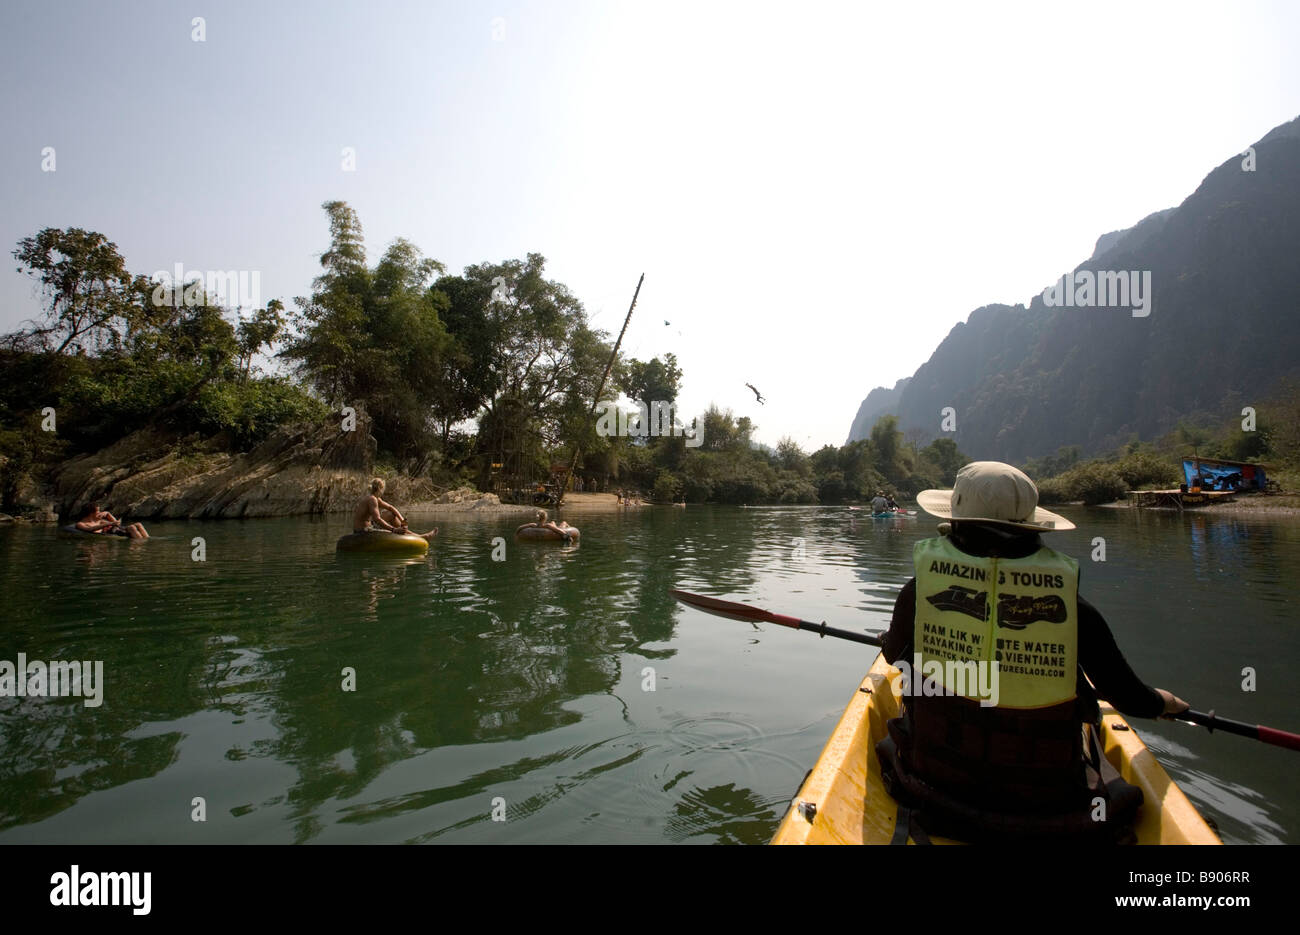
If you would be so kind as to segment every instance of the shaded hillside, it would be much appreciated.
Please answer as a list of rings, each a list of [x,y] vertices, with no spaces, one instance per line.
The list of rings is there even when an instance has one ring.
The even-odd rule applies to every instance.
[[[956,443],[972,457],[1018,461],[1071,444],[1093,452],[1125,442],[1135,433],[1146,439],[1172,429],[1183,416],[1218,418],[1264,399],[1284,376],[1300,371],[1300,281],[1295,274],[1300,247],[1300,120],[1276,128],[1256,144],[1256,171],[1244,171],[1239,154],[1217,167],[1179,207],[1151,215],[1133,228],[1101,236],[1094,254],[1078,270],[1151,270],[1152,298],[1148,317],[1134,317],[1130,308],[1048,307],[1040,294],[1028,306],[989,305],[955,327],[905,387],[897,406],[901,429],[940,438],[940,411],[950,405],[957,415]]]
[[[871,429],[882,415],[897,415],[899,403],[901,399],[903,390],[911,378],[903,378],[897,382],[893,388],[877,387],[870,392],[861,404],[852,424],[846,444],[869,437]]]

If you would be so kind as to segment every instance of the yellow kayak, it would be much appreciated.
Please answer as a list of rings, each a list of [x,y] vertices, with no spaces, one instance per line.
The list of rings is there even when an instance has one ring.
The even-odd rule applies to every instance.
[[[900,715],[899,699],[892,687],[901,674],[880,655],[850,703],[809,776],[805,780],[771,843],[776,844],[889,844],[894,837],[898,807],[882,785],[875,744],[886,736],[886,722]],[[1221,844],[1220,839],[1117,711],[1102,703],[1104,753],[1126,781],[1141,788],[1144,800],[1135,829],[1138,844]],[[932,844],[960,843],[931,835]]]

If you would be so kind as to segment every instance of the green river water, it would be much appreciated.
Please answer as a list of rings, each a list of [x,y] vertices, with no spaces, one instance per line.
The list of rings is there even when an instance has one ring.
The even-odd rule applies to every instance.
[[[912,542],[934,532],[933,518],[874,520],[829,507],[739,508],[695,507],[568,517],[584,531],[580,546],[512,541],[515,519],[443,519],[430,555],[415,561],[334,553],[347,518],[149,523],[154,539],[140,543],[60,538],[51,527],[0,527],[1,660],[102,660],[104,703],[88,709],[79,698],[0,697],[0,843],[766,842],[875,654],[869,647],[708,616],[672,601],[670,586],[733,599],[847,628],[880,632],[910,571]],[[1300,520],[1197,513],[1179,514],[1065,510],[1081,527],[1047,539],[1082,561],[1082,593],[1100,608],[1141,678],[1225,716],[1300,731],[1299,628]],[[1133,720],[1149,747],[1229,843],[1300,842],[1295,753],[1181,724]],[[1105,538],[1106,562],[1090,561],[1095,536]],[[505,561],[492,561],[494,536],[506,537]],[[1255,669],[1258,691],[1241,690],[1245,667]],[[194,536],[205,540],[206,561],[191,559]],[[207,821],[192,821],[195,797],[203,798]],[[355,691],[343,691],[344,667],[355,670]]]

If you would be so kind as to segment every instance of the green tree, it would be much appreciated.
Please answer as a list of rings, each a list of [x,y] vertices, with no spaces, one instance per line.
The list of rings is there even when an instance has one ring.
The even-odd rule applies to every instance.
[[[279,299],[269,301],[266,307],[256,310],[250,318],[240,322],[236,330],[236,335],[239,355],[238,364],[242,381],[246,383],[249,378],[253,357],[264,348],[271,348],[281,335],[285,326],[284,305]]]
[[[960,452],[954,440],[947,438],[938,438],[920,452],[921,456],[935,465],[939,472],[939,482],[946,487],[951,487],[955,482],[956,473],[971,460]]]
[[[366,346],[365,329],[366,301],[370,293],[370,278],[366,263],[361,226],[354,210],[343,202],[331,201],[322,206],[330,218],[331,244],[320,260],[324,272],[313,282],[314,292],[309,298],[295,298],[298,310],[294,317],[296,334],[281,353],[294,364],[299,375],[333,407],[354,395],[353,377],[358,371],[359,358]]]
[[[442,380],[452,343],[438,315],[446,300],[429,288],[434,277],[445,269],[439,262],[426,258],[411,242],[398,238],[388,247],[374,270],[368,270],[360,222],[352,208],[335,200],[323,206],[330,220],[331,246],[321,257],[323,272],[315,281],[313,296],[297,299],[296,334],[281,354],[294,362],[298,372],[329,404],[363,406],[372,418],[381,450],[412,460],[410,470],[421,470],[427,464],[434,426],[447,397]]]
[[[653,402],[674,403],[680,390],[681,371],[674,354],[668,352],[662,362],[657,356],[646,363],[635,359],[628,362],[622,385],[624,391],[629,398],[643,404],[648,408]]]
[[[49,306],[43,323],[32,323],[32,327],[11,337],[12,344],[15,340],[59,353],[117,347],[130,324],[135,309],[128,296],[131,279],[116,246],[100,233],[74,228],[63,230],[47,227],[34,236],[20,240],[12,255],[22,264],[19,271],[39,280]]]
[[[787,436],[779,440],[776,451],[776,458],[778,463],[783,470],[791,472],[805,479],[812,475],[812,467],[809,457],[791,437]]]

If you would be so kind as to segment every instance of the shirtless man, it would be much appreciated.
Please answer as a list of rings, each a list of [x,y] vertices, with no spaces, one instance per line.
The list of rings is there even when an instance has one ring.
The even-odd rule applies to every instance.
[[[135,523],[124,525],[109,512],[100,510],[97,503],[89,503],[86,508],[82,517],[75,525],[78,530],[99,534],[117,535],[137,539],[145,539],[150,538],[141,523]]]
[[[354,533],[389,533],[407,535],[416,535],[429,540],[438,532],[436,528],[424,534],[414,534],[409,530],[406,520],[396,507],[382,500],[379,495],[385,490],[385,482],[379,477],[371,480],[370,492],[359,500],[354,509]]]

